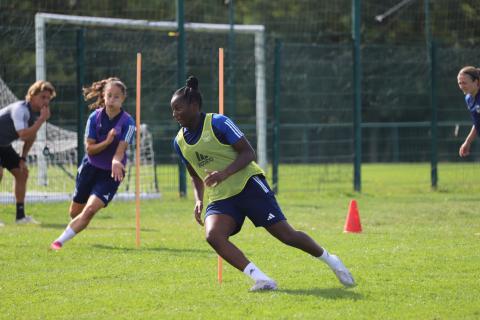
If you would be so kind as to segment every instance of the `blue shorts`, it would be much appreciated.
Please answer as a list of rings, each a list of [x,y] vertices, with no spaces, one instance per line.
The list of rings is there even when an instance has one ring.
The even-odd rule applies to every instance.
[[[246,216],[250,219],[256,227],[267,227],[286,219],[277,202],[274,193],[270,188],[264,176],[260,175],[250,177],[244,189],[238,194],[229,198],[212,202],[207,206],[206,211],[205,218],[210,215],[215,214],[226,214],[232,217],[237,222],[237,227],[232,236],[240,231]]]
[[[111,171],[100,169],[94,166],[87,161],[84,161],[78,169],[76,180],[76,185],[73,197],[73,201],[80,204],[86,203],[90,195],[94,195],[103,201],[106,207],[113,198],[116,193],[120,183],[119,181],[115,181],[111,176]]]

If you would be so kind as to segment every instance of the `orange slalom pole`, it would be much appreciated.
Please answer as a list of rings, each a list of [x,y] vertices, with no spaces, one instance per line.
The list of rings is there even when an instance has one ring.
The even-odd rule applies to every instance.
[[[219,114],[224,114],[224,50],[223,48],[219,48]],[[217,269],[217,275],[218,281],[221,285],[222,282],[223,266],[223,261],[222,257],[218,254]]]
[[[221,256],[219,255],[218,254],[217,261],[217,276],[219,284],[223,283],[222,282],[223,264],[223,260]]]
[[[219,114],[224,114],[224,52],[223,48],[219,48]]]
[[[140,129],[140,121],[141,99],[141,81],[142,57],[141,53],[137,53],[136,91],[136,190],[135,194],[136,204],[136,243],[137,249],[140,245],[140,138],[141,134]]]

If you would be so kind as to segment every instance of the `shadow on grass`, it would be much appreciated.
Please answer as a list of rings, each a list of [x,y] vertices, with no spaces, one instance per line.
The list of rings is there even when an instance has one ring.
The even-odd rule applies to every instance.
[[[60,229],[65,229],[67,225],[67,223],[60,224],[52,223],[43,223],[39,226],[42,228]]]
[[[90,230],[129,230],[134,231],[137,229],[134,227],[94,227],[88,226],[87,229]],[[68,223],[61,224],[51,223],[43,223],[39,226],[42,228],[61,229],[65,229]],[[144,228],[140,228],[141,231],[150,232],[154,232],[159,231],[156,229]]]
[[[342,288],[313,288],[309,289],[278,289],[277,292],[280,292],[295,295],[308,295],[320,297],[327,299],[342,299],[359,300],[363,299],[363,295],[359,293]]]
[[[91,246],[97,249],[112,250],[127,252],[144,251],[164,252],[177,253],[185,254],[183,253],[193,253],[203,255],[212,255],[212,250],[194,249],[177,248],[157,247],[142,247],[138,248],[132,247],[118,247],[106,245],[99,244],[95,244]]]

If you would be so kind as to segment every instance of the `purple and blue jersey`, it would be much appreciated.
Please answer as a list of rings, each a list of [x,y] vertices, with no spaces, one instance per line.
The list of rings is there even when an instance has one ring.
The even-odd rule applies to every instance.
[[[86,125],[85,138],[92,139],[98,143],[105,140],[110,130],[114,128],[116,132],[114,140],[106,149],[95,155],[86,155],[78,169],[76,180],[76,185],[72,200],[77,203],[83,204],[87,202],[90,195],[95,195],[104,202],[105,206],[112,200],[118,189],[121,181],[115,181],[111,176],[111,168],[113,157],[120,141],[125,141],[130,145],[133,141],[136,128],[133,118],[126,112],[122,110],[118,115],[111,119],[107,115],[104,108],[96,110],[90,114]],[[126,154],[124,156],[121,163],[126,164]]]
[[[134,120],[128,113],[122,110],[119,114],[110,120],[104,108],[101,109],[98,109],[91,113],[88,119],[85,132],[85,138],[92,139],[99,143],[105,140],[110,130],[114,128],[116,132],[114,140],[105,150],[95,155],[86,155],[86,157],[91,164],[98,168],[105,170],[111,170],[112,160],[120,141],[125,141],[129,144],[132,144],[134,138],[136,129]],[[126,156],[125,154],[122,160],[124,166],[126,163]]]
[[[213,114],[212,119],[212,128],[215,135],[218,140],[222,143],[228,145],[232,145],[239,141],[244,135],[242,131],[235,125],[233,121],[226,116],[219,114]],[[194,130],[188,130],[187,128],[183,128],[183,132],[184,138],[187,143],[191,145],[195,144],[200,138],[202,134],[204,121],[206,114],[201,112],[200,123],[199,127]],[[175,150],[184,164],[188,164],[188,161],[184,157],[175,138],[173,144]]]
[[[478,135],[480,135],[480,91],[475,97],[469,94],[465,95],[465,100],[467,107],[470,112],[473,124],[474,125]]]

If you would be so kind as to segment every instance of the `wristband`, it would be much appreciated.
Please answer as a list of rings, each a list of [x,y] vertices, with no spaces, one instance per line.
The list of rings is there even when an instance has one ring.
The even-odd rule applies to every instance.
[[[25,163],[27,161],[25,157],[20,157],[20,160],[23,160]]]

